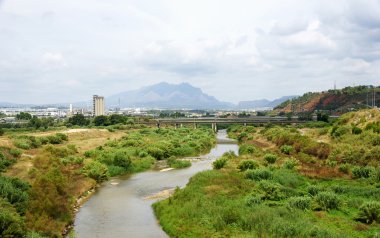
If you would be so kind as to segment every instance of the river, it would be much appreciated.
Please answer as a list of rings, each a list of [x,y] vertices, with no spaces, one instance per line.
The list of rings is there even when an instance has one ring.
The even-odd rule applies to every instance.
[[[237,155],[238,151],[238,146],[235,141],[227,138],[227,134],[225,130],[220,130],[217,135],[217,145],[206,155],[201,155],[199,160],[192,162],[192,166],[188,168],[165,171],[149,171],[135,174],[125,177],[114,178],[104,183],[80,209],[77,214],[74,225],[75,237],[80,238],[91,238],[100,237],[119,238],[131,237],[135,238],[168,237],[159,225],[154,215],[151,204],[158,200],[145,198],[165,190],[172,189],[178,186],[183,188],[192,176],[201,171],[211,169],[211,163],[217,158],[227,151],[234,151]]]

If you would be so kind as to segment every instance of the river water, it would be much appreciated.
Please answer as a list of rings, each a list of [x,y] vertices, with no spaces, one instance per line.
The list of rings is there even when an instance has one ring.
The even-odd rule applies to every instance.
[[[150,171],[139,173],[126,177],[114,178],[104,183],[84,205],[80,209],[76,216],[74,225],[75,235],[78,238],[93,238],[97,237],[117,238],[134,237],[132,238],[168,237],[159,225],[154,215],[151,204],[158,200],[152,199],[146,199],[147,196],[153,195],[165,190],[177,187],[184,187],[187,183],[190,177],[201,171],[211,169],[211,163],[217,158],[227,151],[234,151],[237,155],[238,151],[238,146],[234,140],[228,139],[226,130],[218,131],[217,138],[217,145],[206,155],[200,156],[200,160],[192,162],[192,166],[188,168],[165,171]]]

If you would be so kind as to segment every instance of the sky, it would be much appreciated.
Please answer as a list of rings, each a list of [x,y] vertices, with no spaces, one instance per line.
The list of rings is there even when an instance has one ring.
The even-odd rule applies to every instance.
[[[222,101],[234,102],[264,98],[272,99],[287,95],[301,95],[306,92],[332,89],[335,81],[338,88],[356,85],[380,85],[380,0],[211,0],[43,0],[0,0],[0,102],[31,103],[56,103],[89,100],[93,94],[108,96],[161,82],[176,83],[187,82]]]

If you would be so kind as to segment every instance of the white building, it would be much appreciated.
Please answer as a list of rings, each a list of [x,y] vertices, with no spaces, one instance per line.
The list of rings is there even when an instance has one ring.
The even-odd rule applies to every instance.
[[[104,96],[93,95],[93,116],[96,116],[105,115]]]

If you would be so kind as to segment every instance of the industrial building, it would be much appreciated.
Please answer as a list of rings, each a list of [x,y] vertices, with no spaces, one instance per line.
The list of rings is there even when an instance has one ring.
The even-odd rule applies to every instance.
[[[104,97],[103,96],[93,95],[93,116],[96,116],[105,115]]]

